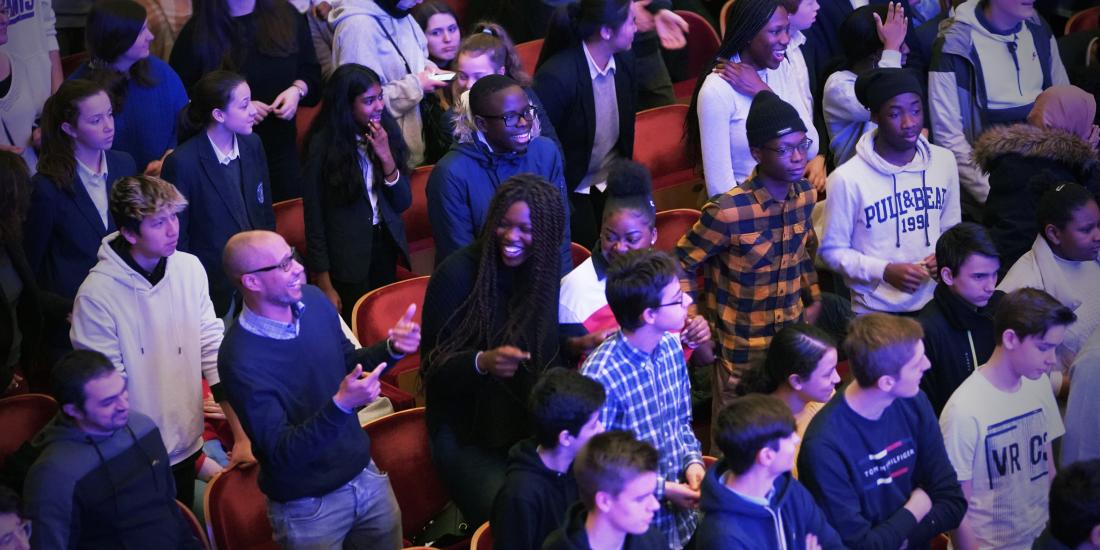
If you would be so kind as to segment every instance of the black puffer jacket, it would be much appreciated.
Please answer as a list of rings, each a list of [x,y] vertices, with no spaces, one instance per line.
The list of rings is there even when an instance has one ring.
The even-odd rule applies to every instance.
[[[990,192],[985,205],[982,222],[988,228],[1001,256],[1001,277],[1005,274],[1018,258],[1029,250],[1039,230],[1036,214],[1039,199],[1048,188],[1059,182],[1077,182],[1100,196],[1100,162],[1096,151],[1084,140],[1065,131],[1042,128],[1022,123],[1008,126],[994,127],[984,132],[974,145],[974,160],[989,176]]]

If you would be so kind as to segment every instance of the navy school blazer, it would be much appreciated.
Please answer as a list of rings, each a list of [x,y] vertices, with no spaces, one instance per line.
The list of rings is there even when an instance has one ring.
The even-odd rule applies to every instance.
[[[222,252],[229,238],[239,232],[256,229],[275,230],[275,219],[266,156],[259,137],[254,134],[237,136],[245,208],[243,212],[230,206],[228,193],[240,193],[240,189],[231,189],[220,173],[221,168],[207,134],[204,130],[183,143],[163,163],[162,177],[175,185],[189,203],[186,209],[179,214],[179,238],[178,249],[194,254],[202,263],[208,276],[211,298],[218,316],[224,316],[235,291],[222,266]]]
[[[74,174],[70,191],[61,190],[51,179],[40,173],[32,178],[31,202],[24,227],[24,249],[31,268],[38,280],[40,291],[53,295],[54,301],[65,302],[68,312],[80,285],[97,262],[97,255],[102,239],[116,230],[113,218],[108,213],[106,225],[79,176]],[[138,174],[134,159],[125,152],[107,150],[106,154],[107,168],[107,195],[116,180]]]
[[[594,144],[596,120],[592,81],[587,60],[582,47],[578,45],[553,55],[537,70],[532,87],[541,100],[558,136],[568,136],[573,139],[561,139],[566,188],[570,193],[579,185],[587,173]],[[616,67],[615,72],[616,99],[619,111],[619,138],[615,148],[622,158],[632,159],[638,86],[634,57],[629,51],[614,55]]]

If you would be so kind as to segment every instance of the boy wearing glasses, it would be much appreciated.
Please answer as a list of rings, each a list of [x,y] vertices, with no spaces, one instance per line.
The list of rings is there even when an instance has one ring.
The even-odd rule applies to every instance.
[[[175,250],[179,239],[178,213],[189,204],[172,184],[153,176],[136,176],[120,179],[111,189],[108,207],[120,231],[104,237],[98,253],[99,261],[81,285],[74,302],[70,335],[74,348],[102,352],[128,380],[131,409],[153,418],[162,435],[175,478],[178,498],[190,507],[194,501],[195,463],[201,451],[204,422],[202,379],[206,380],[225,413],[236,439],[230,461],[245,464],[255,463],[249,441],[222,392],[216,361],[223,334],[223,323],[215,314],[203,266],[195,256]]]
[[[929,143],[921,132],[924,119],[922,87],[917,78],[905,69],[883,68],[861,75],[854,86],[857,99],[870,110],[878,129],[863,135],[856,145],[856,154],[828,177],[824,229],[820,253],[825,265],[843,277],[852,294],[852,308],[858,315],[875,311],[910,314],[917,312],[933,298],[936,271],[935,243],[943,232],[960,222],[959,177],[955,159],[947,149]]]
[[[599,417],[607,430],[627,430],[639,440],[653,445],[661,455],[657,470],[659,479],[654,494],[661,505],[653,522],[665,535],[671,548],[681,549],[691,537],[697,522],[694,509],[698,503],[700,486],[705,472],[699,443],[692,429],[691,396],[686,366],[679,339],[669,332],[682,329],[692,299],[681,290],[675,261],[665,253],[652,250],[637,250],[618,256],[607,270],[606,299],[622,330],[607,339],[585,360],[581,372],[603,384],[607,396]]]
[[[490,201],[497,187],[512,176],[522,173],[531,173],[541,176],[561,191],[564,205],[568,205],[560,150],[553,140],[539,135],[537,112],[522,87],[508,76],[490,75],[477,81],[469,92],[466,112],[455,128],[456,143],[432,170],[426,189],[429,216],[435,238],[437,266],[450,254],[473,242],[484,224]],[[561,249],[563,275],[571,269],[569,224],[567,222]]]
[[[705,311],[714,317],[720,358],[715,363],[712,408],[712,419],[735,395],[734,390],[744,370],[763,362],[771,338],[788,323],[816,320],[820,297],[816,273],[807,246],[812,236],[811,213],[816,201],[816,190],[803,176],[812,144],[798,111],[769,90],[756,94],[746,120],[747,141],[758,164],[752,178],[707,202],[697,223],[677,244],[677,255],[687,276],[683,283],[694,291],[696,270],[705,266],[708,282],[702,296]]]

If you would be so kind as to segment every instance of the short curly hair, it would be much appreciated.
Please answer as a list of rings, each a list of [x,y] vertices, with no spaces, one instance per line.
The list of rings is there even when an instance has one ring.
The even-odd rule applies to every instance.
[[[158,177],[142,175],[121,178],[112,187],[109,198],[109,210],[118,228],[127,230],[140,235],[140,224],[143,219],[167,208],[177,213],[181,211],[187,206],[188,202],[174,185]]]

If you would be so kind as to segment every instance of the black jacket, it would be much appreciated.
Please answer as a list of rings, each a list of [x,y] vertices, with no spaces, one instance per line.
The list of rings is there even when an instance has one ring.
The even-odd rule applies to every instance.
[[[950,396],[958,387],[977,367],[987,362],[996,344],[993,329],[993,314],[1004,293],[997,290],[984,308],[975,309],[956,295],[943,283],[938,283],[935,289],[933,299],[926,304],[918,314],[918,320],[923,326],[925,354],[932,365],[921,379],[921,388],[929,399],[938,418]]]
[[[542,550],[590,550],[585,525],[587,511],[582,503],[575,503],[567,513],[565,525],[551,533],[542,546]],[[657,527],[651,523],[648,531],[640,535],[626,535],[622,550],[668,550],[668,541]]]
[[[974,146],[974,160],[989,176],[990,190],[984,209],[982,222],[988,228],[1000,255],[1002,277],[1023,253],[1030,249],[1039,230],[1036,210],[1040,197],[1052,184],[1068,181],[1079,183],[1100,197],[1100,162],[1095,151],[1081,138],[1060,130],[1039,128],[1026,123],[994,127],[981,134]]]
[[[305,165],[303,202],[310,269],[315,272],[329,272],[332,279],[348,283],[361,283],[369,278],[373,226],[371,205],[361,175],[358,179],[363,192],[354,202],[347,204],[322,177],[325,155],[332,139],[330,131],[322,131],[311,142]],[[412,199],[408,170],[402,170],[399,180],[392,186],[384,185],[380,167],[375,167],[373,184],[377,190],[379,217],[404,255],[408,260],[408,246],[401,213],[411,207]]]
[[[576,188],[587,174],[594,143],[596,118],[592,81],[587,60],[582,47],[578,45],[558,53],[545,62],[536,73],[532,87],[540,98],[556,133],[567,138],[562,141],[566,189],[571,192]],[[616,65],[615,78],[617,102],[619,113],[619,139],[615,148],[621,157],[631,159],[633,154],[635,117],[639,79],[635,73],[634,58],[630,51],[614,55]]]
[[[538,548],[550,533],[563,525],[568,507],[579,500],[577,485],[571,471],[560,473],[546,467],[537,453],[537,443],[533,438],[518,442],[509,452],[507,471],[504,484],[494,500],[490,522],[493,527],[494,549]]]
[[[43,305],[36,281],[20,243],[14,242],[6,244],[1,244],[7,257],[23,286],[18,300],[15,305],[15,316],[11,313],[9,299],[0,287],[0,391],[7,387],[12,375],[2,362],[6,360],[11,351],[14,341],[15,327],[12,322],[17,323],[21,336],[19,362],[26,373],[37,357],[42,334],[43,316]]]
[[[162,177],[176,186],[189,204],[179,215],[179,249],[197,256],[205,268],[209,281],[211,298],[218,316],[222,316],[227,312],[234,290],[222,267],[222,253],[228,239],[238,232],[256,229],[275,230],[272,195],[265,152],[259,138],[254,135],[237,135],[245,212],[233,208],[227,193],[238,193],[239,189],[231,189],[221,175],[221,167],[205,131],[201,132],[176,148],[163,164]]]

